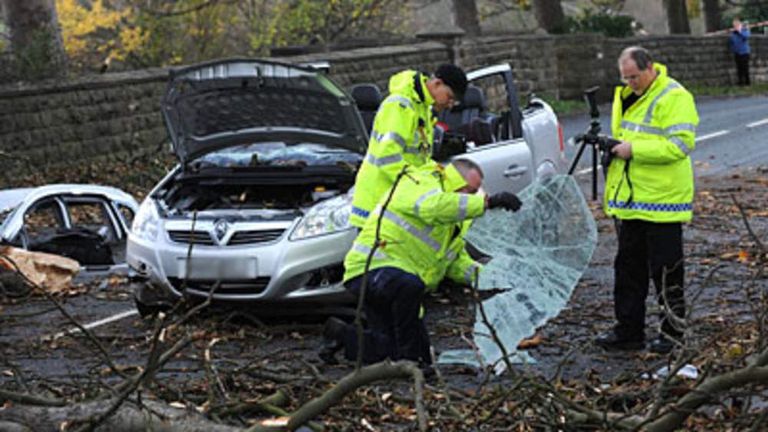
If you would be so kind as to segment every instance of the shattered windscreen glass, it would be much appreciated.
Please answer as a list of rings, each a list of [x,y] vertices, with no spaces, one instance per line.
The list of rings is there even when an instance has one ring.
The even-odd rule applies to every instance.
[[[527,353],[516,351],[517,344],[523,339],[532,335],[537,328],[556,315],[564,308],[582,274],[588,265],[597,242],[597,233],[595,221],[578,185],[572,176],[561,175],[543,183],[534,183],[518,194],[524,205],[517,213],[494,209],[474,221],[466,240],[492,258],[480,273],[478,284],[479,291],[499,291],[482,302],[485,313],[510,357],[511,362],[535,362]],[[478,307],[473,331],[474,349],[446,351],[440,355],[438,362],[467,364],[475,366],[492,366],[498,374],[505,369],[502,351],[491,336]]]
[[[196,163],[202,167],[207,166],[230,167],[300,165],[304,166],[333,165],[340,163],[359,164],[362,160],[362,155],[340,148],[335,148],[321,144],[307,143],[289,144],[281,142],[259,142],[231,147],[207,154],[197,159]]]

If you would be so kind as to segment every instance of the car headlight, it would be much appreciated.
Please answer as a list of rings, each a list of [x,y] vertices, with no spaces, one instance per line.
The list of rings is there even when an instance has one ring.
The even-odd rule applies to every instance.
[[[352,193],[349,192],[319,203],[310,209],[292,232],[289,240],[296,240],[314,237],[344,230],[350,229],[349,219],[351,211]]]
[[[132,233],[139,238],[152,241],[156,239],[158,233],[159,217],[156,207],[153,201],[150,197],[147,197],[140,206],[134,218],[131,229]]]

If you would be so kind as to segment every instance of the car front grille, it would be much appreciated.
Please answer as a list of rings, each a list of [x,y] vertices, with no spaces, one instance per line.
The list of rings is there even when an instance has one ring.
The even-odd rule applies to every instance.
[[[285,229],[274,229],[272,230],[248,231],[242,231],[236,232],[228,242],[229,245],[238,245],[260,243],[273,241],[281,237]]]
[[[179,243],[185,243],[187,244],[192,243],[198,245],[203,245],[210,246],[215,244],[209,233],[205,231],[203,231],[173,230],[175,231],[169,231],[169,236],[172,241]]]
[[[285,231],[284,227],[279,229],[239,231],[234,233],[227,243],[227,245],[232,246],[263,243],[273,241],[281,237]],[[197,245],[213,246],[215,243],[210,233],[206,231],[170,230],[169,237],[173,242],[186,244],[193,243]]]
[[[254,279],[242,280],[230,280],[220,283],[214,294],[220,294],[225,295],[232,294],[249,295],[262,293],[266,288],[270,281],[270,277],[266,276],[262,276]],[[191,290],[207,293],[213,288],[216,282],[208,280],[189,280],[185,281],[179,278],[168,278],[169,281],[177,291],[181,291],[183,286]]]

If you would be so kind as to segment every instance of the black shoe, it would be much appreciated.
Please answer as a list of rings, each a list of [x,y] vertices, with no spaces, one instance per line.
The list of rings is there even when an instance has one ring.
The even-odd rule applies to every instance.
[[[318,352],[318,356],[325,364],[332,365],[338,364],[338,361],[335,356],[337,352],[341,350],[344,346],[343,341],[343,334],[347,324],[343,321],[334,317],[329,317],[325,324],[323,332],[323,345]]]
[[[639,350],[644,348],[645,343],[643,338],[622,338],[616,335],[615,331],[609,331],[598,336],[595,340],[596,344],[607,350]]]
[[[649,351],[660,354],[667,354],[672,351],[675,345],[673,341],[662,335],[661,335],[656,338],[650,342]]]

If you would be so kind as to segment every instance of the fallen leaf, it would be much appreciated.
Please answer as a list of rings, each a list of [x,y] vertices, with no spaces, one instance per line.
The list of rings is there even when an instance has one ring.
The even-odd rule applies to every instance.
[[[271,427],[283,427],[287,426],[290,418],[283,416],[285,417],[280,417],[269,419],[264,420],[260,423],[262,426]]]
[[[742,356],[744,352],[743,348],[740,344],[736,343],[731,343],[733,344],[730,344],[726,353],[729,358],[736,358]]]
[[[740,250],[738,254],[738,256],[737,260],[742,263],[744,263],[748,261],[749,259],[749,252],[744,250]]]
[[[367,419],[363,418],[361,420],[361,425],[367,430],[372,431],[376,431],[376,430]]]
[[[528,349],[533,348],[539,345],[543,342],[543,339],[538,333],[531,338],[524,339],[518,343],[517,349]]]

